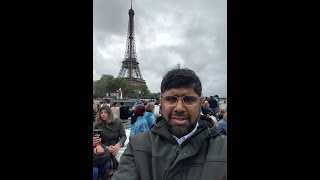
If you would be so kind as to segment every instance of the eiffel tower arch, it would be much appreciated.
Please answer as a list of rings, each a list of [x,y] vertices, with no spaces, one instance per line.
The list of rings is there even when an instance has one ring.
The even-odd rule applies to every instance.
[[[129,14],[128,29],[127,36],[126,49],[124,58],[122,62],[122,66],[118,76],[119,77],[124,79],[132,84],[146,84],[145,80],[143,78],[139,68],[139,63],[137,60],[137,58],[135,46],[135,42],[134,23],[134,11],[132,8],[132,0],[131,3],[131,8],[128,13]]]

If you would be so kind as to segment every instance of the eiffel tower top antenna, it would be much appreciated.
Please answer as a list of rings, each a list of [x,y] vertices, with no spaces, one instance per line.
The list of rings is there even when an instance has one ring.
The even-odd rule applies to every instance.
[[[132,8],[132,0],[131,1],[131,10]]]

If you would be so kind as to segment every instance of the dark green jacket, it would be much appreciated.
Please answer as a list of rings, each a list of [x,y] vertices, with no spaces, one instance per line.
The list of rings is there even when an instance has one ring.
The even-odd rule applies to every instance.
[[[101,143],[107,146],[114,145],[118,143],[119,142],[121,142],[123,147],[126,140],[126,134],[123,126],[121,120],[117,119],[116,118],[115,122],[111,122],[110,124],[102,123],[95,126],[97,129],[101,129],[102,130],[101,137],[102,140]]]
[[[113,176],[112,180],[197,180],[203,180],[207,179],[218,180],[227,180],[227,137],[218,135],[216,129],[213,125],[211,119],[203,119],[205,116],[201,116],[197,130],[193,135],[179,146],[168,131],[165,125],[166,121],[162,119],[162,117],[157,118],[156,123],[151,130],[134,136],[130,136],[130,140],[128,145],[121,158],[119,169]]]

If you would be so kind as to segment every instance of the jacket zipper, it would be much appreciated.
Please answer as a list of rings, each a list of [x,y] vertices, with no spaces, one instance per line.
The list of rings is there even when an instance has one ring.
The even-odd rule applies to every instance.
[[[178,156],[181,150],[181,145],[177,144],[176,152],[175,159],[175,161]],[[170,167],[168,171],[167,171],[165,175],[165,179],[167,179],[169,170],[172,168]],[[175,162],[174,160],[173,164]],[[172,165],[171,164],[171,166],[172,166]]]

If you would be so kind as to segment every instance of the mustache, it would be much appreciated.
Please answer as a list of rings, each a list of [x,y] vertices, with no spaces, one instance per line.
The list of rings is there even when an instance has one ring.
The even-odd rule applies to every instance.
[[[171,112],[169,115],[169,119],[173,118],[171,117],[173,116],[186,118],[190,120],[191,120],[191,116],[187,114],[186,114],[183,112]]]

